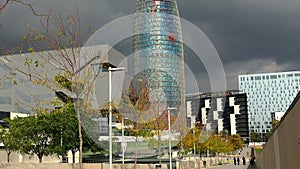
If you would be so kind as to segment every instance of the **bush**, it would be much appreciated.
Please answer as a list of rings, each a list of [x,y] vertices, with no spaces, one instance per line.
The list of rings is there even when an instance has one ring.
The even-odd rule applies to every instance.
[[[255,152],[257,156],[258,155],[261,153],[262,149],[263,148],[255,148]]]

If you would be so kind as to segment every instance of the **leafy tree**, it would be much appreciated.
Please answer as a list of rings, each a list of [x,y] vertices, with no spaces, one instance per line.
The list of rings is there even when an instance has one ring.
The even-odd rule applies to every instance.
[[[264,137],[264,141],[266,141],[267,142],[273,133],[276,129],[280,121],[276,120],[272,120],[272,128],[269,132],[265,133]]]
[[[272,134],[272,132],[270,131],[266,133],[265,133],[264,137],[264,141],[267,142],[271,136]]]
[[[31,116],[20,118],[19,117],[12,120],[7,119],[9,128],[0,130],[0,140],[4,143],[8,156],[9,161],[9,156],[12,151],[18,151],[22,154],[37,155],[41,164],[43,156],[53,155],[56,154],[62,156],[62,157],[66,155],[67,151],[71,150],[73,154],[73,163],[74,161],[74,155],[79,148],[78,127],[77,129],[78,124],[76,114],[74,109],[74,105],[70,104],[66,104],[63,108],[48,112],[42,109],[36,109],[36,116]],[[85,147],[85,151],[100,151],[104,150],[95,143],[93,138],[89,137],[91,135],[83,130],[83,143]]]
[[[193,150],[194,143],[198,143],[199,141],[201,130],[200,131],[199,127],[195,127],[190,130],[190,131],[181,142],[181,145],[182,143],[184,149],[190,152],[191,151]]]
[[[239,136],[241,135],[236,134],[234,135],[232,135],[228,137],[229,142],[232,146],[233,147],[233,151],[235,151],[242,148],[243,146],[243,139]]]
[[[275,131],[280,121],[276,120],[273,120],[272,123],[272,132],[274,132],[274,129]]]
[[[250,140],[253,142],[261,142],[261,137],[259,133],[255,132],[251,132],[250,135]]]
[[[72,104],[66,104],[60,109],[56,110],[50,114],[49,115],[51,119],[56,125],[51,128],[49,132],[53,133],[52,143],[51,147],[52,146],[56,153],[62,157],[66,155],[67,151],[71,150],[73,155],[73,164],[75,161],[75,154],[78,148],[78,136],[77,121],[75,112],[74,107]]]
[[[34,116],[23,117],[21,118],[18,117],[14,119],[9,122],[9,131],[13,137],[14,135],[18,141],[18,142],[17,146],[13,148],[17,150],[22,154],[37,155],[41,164],[43,156],[51,155],[55,153],[55,152],[51,147],[51,139],[52,134],[48,129],[52,127],[52,124],[47,115],[48,114],[41,113],[40,115]]]
[[[0,126],[0,143],[1,141],[4,145],[5,150],[7,154],[7,162],[10,162],[10,156],[12,152],[18,150],[18,141],[17,137],[13,135],[15,133],[10,132],[10,126],[7,127],[3,127],[1,124]],[[4,122],[9,123],[10,120],[8,119],[4,119]]]
[[[225,129],[225,130],[220,131],[220,133],[219,134],[224,137],[227,137],[229,133],[229,131]]]
[[[137,152],[139,137],[145,137],[151,134],[147,132],[149,132],[151,127],[151,125],[145,121],[143,117],[146,113],[145,112],[151,108],[150,105],[148,94],[148,90],[146,85],[145,76],[142,76],[142,79],[141,84],[138,78],[131,81],[131,82],[128,95],[124,94],[123,98],[124,99],[120,101],[119,105],[120,109],[125,116],[133,116],[128,121],[132,127],[126,130],[128,131],[130,136],[134,136],[135,138],[135,149],[134,168],[136,169],[137,167]]]
[[[48,115],[52,117],[52,121],[57,125],[52,128],[50,132],[54,133],[54,136],[52,141],[53,143],[53,147],[58,155],[65,156],[67,151],[71,150],[73,158],[73,163],[75,163],[75,153],[80,150],[79,149],[79,144],[78,127],[78,123],[77,119],[74,105],[71,103],[66,103],[63,107],[54,111],[54,112]],[[103,148],[99,146],[101,145],[93,140],[97,140],[97,138],[93,138],[93,133],[89,132],[86,132],[82,127],[82,131],[83,145],[84,149],[81,151],[90,151],[94,152],[101,151],[103,150]],[[90,123],[90,128],[94,127],[94,123],[91,119],[87,122]]]
[[[40,57],[42,63],[54,70],[59,76],[51,77],[50,78],[47,71],[40,71],[30,72],[32,76],[33,81],[55,91],[59,90],[63,90],[75,97],[71,99],[73,102],[78,124],[77,128],[79,141],[79,167],[82,169],[82,163],[83,141],[82,120],[86,114],[81,114],[85,111],[87,107],[89,107],[89,97],[93,87],[95,79],[96,79],[100,72],[93,72],[89,66],[88,66],[81,62],[87,58],[81,54],[81,47],[82,45],[80,32],[80,18],[78,9],[74,12],[70,12],[68,16],[58,15],[53,14],[51,17],[46,17],[40,21],[41,29],[36,29],[27,24],[26,25],[31,32],[31,34],[23,37],[29,47],[28,46],[28,51]],[[93,63],[101,65],[101,54],[99,53],[97,57],[93,58]],[[51,51],[37,53],[35,51],[44,50],[46,45]]]

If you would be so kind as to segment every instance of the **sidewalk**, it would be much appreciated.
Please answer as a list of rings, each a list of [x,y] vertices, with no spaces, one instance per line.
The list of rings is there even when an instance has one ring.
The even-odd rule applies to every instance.
[[[256,166],[253,166],[253,167],[248,164],[246,165],[238,165],[226,164],[228,165],[224,165],[212,167],[212,169],[257,169]]]

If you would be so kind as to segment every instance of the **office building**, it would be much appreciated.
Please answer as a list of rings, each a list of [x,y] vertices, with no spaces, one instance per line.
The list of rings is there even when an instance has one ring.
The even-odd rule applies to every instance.
[[[60,60],[61,57],[57,51],[42,51],[44,52],[19,54],[13,55],[2,56],[0,63],[0,77],[4,77],[0,82],[0,111],[9,112],[17,112],[32,115],[34,108],[38,107],[48,109],[53,109],[56,107],[52,104],[58,93],[61,99],[63,96],[75,97],[73,92],[56,85],[53,81],[55,76],[64,74],[59,67],[61,66],[56,59]],[[82,67],[91,66],[95,70],[101,70],[108,67],[117,67],[124,59],[126,57],[116,50],[106,45],[86,47],[81,48],[81,54],[84,54],[85,58],[81,61],[88,64],[86,65],[82,64]],[[101,72],[94,81],[95,83],[94,87],[91,91],[91,103],[96,108],[102,108],[107,104],[108,96],[108,72]],[[117,72],[112,74],[114,82],[114,88],[122,88],[123,76],[114,77],[122,72]],[[121,97],[121,89],[113,91],[113,98],[116,99]],[[43,85],[42,81],[47,81],[51,86]],[[65,52],[71,52],[71,49],[66,49]],[[37,66],[35,65],[35,61],[40,64]],[[97,57],[101,52],[101,58]]]
[[[266,73],[256,74],[251,74],[239,75],[238,78],[239,89],[243,92],[247,93],[248,99],[248,103],[249,121],[250,131],[257,132],[262,134],[268,132],[272,129],[271,120],[272,122],[271,113],[274,112],[286,112],[286,111],[299,91],[300,91],[300,71],[293,71],[289,72]]]
[[[134,56],[134,73],[137,79],[146,79],[146,87],[148,91],[150,99],[152,102],[159,102],[164,105],[164,109],[169,108],[177,108],[176,112],[181,111],[184,109],[184,64],[182,37],[180,18],[176,0],[137,0],[136,5],[134,32],[135,34],[133,42]]]
[[[185,95],[186,103],[186,107],[187,123],[186,121],[187,127],[192,128],[194,127],[196,120],[196,118],[199,112],[200,100],[201,93],[193,93],[191,94],[187,94]]]
[[[235,91],[230,91],[210,93],[204,93],[200,95],[200,101],[199,112],[196,120],[201,122],[200,123],[204,125],[208,125],[211,129],[215,129],[216,132],[219,133],[226,130],[230,135],[239,134],[243,138],[244,142],[249,142],[249,131],[248,120],[247,101],[247,97],[245,93],[240,93],[239,91]]]

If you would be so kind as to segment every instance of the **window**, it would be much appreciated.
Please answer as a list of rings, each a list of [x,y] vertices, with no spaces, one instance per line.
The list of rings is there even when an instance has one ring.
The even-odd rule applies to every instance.
[[[277,79],[277,75],[270,75],[270,79]]]
[[[261,76],[255,76],[255,80],[261,80]]]

